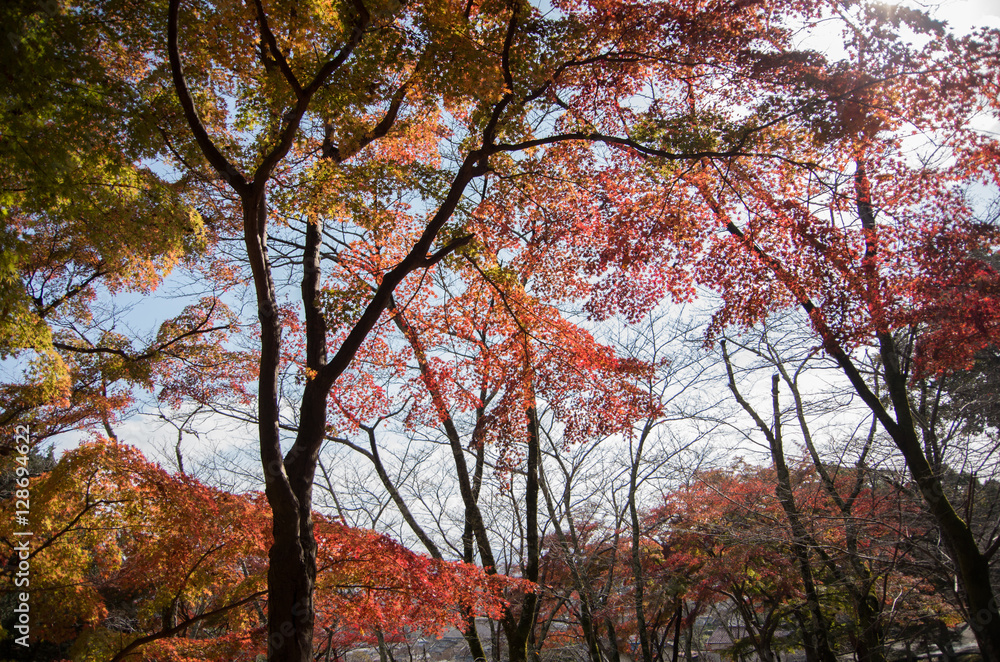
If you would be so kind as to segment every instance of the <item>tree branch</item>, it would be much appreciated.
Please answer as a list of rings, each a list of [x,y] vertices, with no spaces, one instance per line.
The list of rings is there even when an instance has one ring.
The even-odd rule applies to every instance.
[[[297,99],[301,100],[305,93],[290,67],[284,55],[278,46],[274,35],[269,26],[261,0],[254,0],[258,22],[262,38],[266,42],[269,49],[278,65],[280,70],[294,92]]]
[[[219,150],[209,135],[199,117],[183,73],[178,44],[178,25],[180,0],[170,0],[168,8],[168,52],[174,86],[186,119],[199,147],[211,165],[241,195],[247,188],[247,182],[245,178]]]
[[[135,640],[130,643],[111,658],[110,662],[120,662],[132,654],[134,650],[144,645],[163,638],[169,637],[182,631],[196,623],[232,610],[267,594],[267,591],[258,591],[243,599],[208,612],[193,617],[186,620],[174,627],[157,632]]]

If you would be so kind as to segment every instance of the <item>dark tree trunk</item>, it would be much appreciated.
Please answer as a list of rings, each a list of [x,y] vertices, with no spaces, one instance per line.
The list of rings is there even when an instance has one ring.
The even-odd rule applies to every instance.
[[[683,614],[683,601],[678,598],[675,616],[675,621],[674,625],[675,629],[671,662],[678,662],[680,645],[681,631],[681,625]]]
[[[723,341],[722,349],[728,377],[729,387],[739,404],[753,419],[768,441],[777,479],[776,494],[785,514],[792,536],[792,550],[801,579],[806,600],[807,621],[803,626],[811,632],[804,648],[808,658],[817,662],[836,662],[827,635],[829,628],[821,609],[809,555],[809,535],[795,502],[790,475],[784,455],[781,428],[781,415],[779,403],[779,390],[780,378],[778,374],[772,375],[772,426],[768,427],[765,422],[738,391],[725,343]]]
[[[1000,662],[1000,608],[991,581],[989,560],[979,547],[971,528],[957,513],[944,491],[940,480],[924,454],[910,407],[907,389],[907,376],[901,371],[895,344],[886,322],[881,300],[882,294],[877,262],[879,237],[863,162],[859,161],[856,176],[857,210],[864,230],[866,247],[861,270],[868,289],[870,313],[880,351],[884,379],[895,416],[890,415],[880,399],[872,390],[827,323],[822,310],[815,305],[791,271],[747,237],[734,223],[723,218],[728,232],[745,243],[748,247],[789,291],[808,316],[827,353],[834,358],[858,395],[869,408],[899,449],[912,476],[940,531],[951,558],[955,564],[970,627],[976,639],[985,662]]]
[[[526,472],[525,515],[525,547],[526,557],[523,571],[525,579],[534,582],[538,582],[540,549],[538,530],[538,510],[540,446],[540,429],[534,402],[534,390],[532,385],[530,354],[526,346],[525,351],[525,366],[526,372],[525,397],[528,403],[526,412],[528,445]],[[510,662],[527,662],[535,658],[534,651],[530,645],[537,615],[538,595],[532,592],[524,594],[520,614],[516,620],[509,616],[502,621],[508,643]]]
[[[939,477],[933,470],[924,453],[913,421],[906,389],[906,377],[901,373],[893,340],[890,334],[884,332],[879,338],[886,385],[893,403],[896,420],[889,419],[890,425],[885,426],[902,454],[926,504],[938,525],[950,555],[957,567],[959,580],[968,612],[968,622],[975,636],[984,660],[988,662],[1000,662],[1000,609],[992,586],[989,561],[980,549],[971,528],[958,514],[945,493]]]
[[[642,456],[643,445],[651,430],[651,426],[648,421],[640,435],[634,455],[631,459],[629,482],[628,505],[631,529],[631,541],[630,556],[632,576],[634,584],[634,599],[633,604],[642,657],[642,662],[653,662],[652,648],[647,627],[644,607],[645,593],[645,577],[641,561],[641,533],[637,503],[637,498],[639,463]]]

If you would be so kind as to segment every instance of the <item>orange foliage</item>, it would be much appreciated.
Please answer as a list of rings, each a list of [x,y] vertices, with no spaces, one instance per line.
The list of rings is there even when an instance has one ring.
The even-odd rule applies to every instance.
[[[251,659],[264,645],[269,514],[261,495],[235,495],[205,486],[189,476],[169,473],[149,462],[133,447],[106,440],[87,442],[62,456],[54,469],[31,482],[31,638],[69,645],[75,658],[110,660],[136,642],[141,659],[202,660]],[[495,615],[502,607],[501,593],[508,583],[504,577],[488,577],[476,567],[432,560],[413,553],[383,535],[338,524],[317,516],[319,555],[317,589],[318,629],[337,627],[343,634],[341,645],[369,641],[375,627],[392,634],[407,628],[434,631],[461,621],[463,611]],[[4,500],[0,539],[11,549],[14,500]],[[10,591],[13,578],[9,565],[3,580]]]

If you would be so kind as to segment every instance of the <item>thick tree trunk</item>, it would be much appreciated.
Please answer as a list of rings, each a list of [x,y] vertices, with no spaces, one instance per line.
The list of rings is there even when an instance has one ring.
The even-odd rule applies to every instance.
[[[674,628],[675,628],[673,643],[673,649],[671,658],[671,662],[678,662],[679,656],[681,632],[681,625],[683,614],[683,601],[678,598],[676,608]]]
[[[621,655],[619,649],[617,637],[617,632],[615,624],[612,618],[609,616],[605,618],[605,625],[607,632],[608,645],[605,651],[609,662],[621,662]]]
[[[959,580],[968,612],[968,622],[975,636],[984,660],[988,662],[1000,662],[1000,611],[992,584],[989,561],[981,551],[970,527],[957,513],[944,491],[942,483],[925,456],[913,421],[906,389],[906,377],[900,371],[894,341],[889,333],[879,334],[880,347],[885,378],[896,416],[896,422],[888,430],[896,445],[902,453],[909,469],[931,513],[938,525],[951,557],[957,566]]]
[[[269,556],[268,662],[311,662],[314,618],[313,590],[316,576],[316,547],[312,518],[312,488],[320,449],[326,434],[327,397],[336,379],[345,370],[391,300],[393,289],[413,270],[429,267],[472,238],[460,238],[428,258],[428,251],[441,227],[454,211],[468,182],[482,170],[471,155],[455,177],[450,193],[407,256],[395,268],[385,274],[370,303],[329,362],[327,358],[326,324],[319,306],[322,227],[318,221],[307,224],[301,287],[306,336],[306,367],[315,373],[305,384],[299,410],[299,427],[293,447],[282,458],[278,430],[277,374],[279,365],[280,333],[275,296],[266,254],[266,208],[262,184],[251,187],[256,214],[245,213],[245,241],[254,271],[262,324],[259,427],[266,496],[272,509],[274,541]],[[250,209],[244,195],[244,210]],[[258,271],[257,261],[264,267]]]
[[[951,558],[955,563],[965,605],[969,615],[968,621],[986,662],[1000,662],[1000,612],[991,580],[989,561],[980,549],[971,528],[957,513],[944,491],[943,486],[924,454],[910,409],[905,377],[900,370],[893,339],[888,332],[878,334],[885,382],[892,401],[895,418],[888,413],[877,396],[872,392],[852,361],[836,341],[812,304],[806,300],[802,306],[809,312],[828,352],[835,358],[861,398],[874,414],[900,451],[909,470],[942,535]]]
[[[276,313],[276,299],[270,281],[270,270],[266,267],[267,299],[263,301],[258,286],[258,304],[261,311],[262,344],[259,428],[265,477],[265,492],[272,510],[273,542],[269,552],[268,589],[268,658],[270,662],[310,662],[313,653],[314,608],[313,597],[316,575],[316,547],[312,516],[312,486],[318,459],[318,451],[326,432],[326,398],[328,390],[315,379],[307,382],[300,405],[299,430],[294,444],[286,456],[282,457],[278,432],[277,376],[280,344],[280,330]],[[325,322],[315,304],[319,286],[319,247],[322,239],[319,223],[308,225],[303,260],[302,297],[305,304],[306,363],[312,370],[326,365]],[[245,235],[248,251],[257,249],[266,268],[265,202],[262,191],[259,196],[256,228]]]
[[[308,662],[312,656],[313,614],[312,596],[315,579],[315,543],[312,537],[310,491],[301,491],[302,475],[297,482],[300,488],[297,494],[287,472],[280,445],[278,389],[281,331],[277,315],[276,297],[267,256],[266,238],[266,198],[262,187],[250,187],[241,197],[244,220],[244,241],[253,274],[261,331],[258,392],[258,430],[265,481],[265,493],[272,511],[273,542],[269,552],[268,589],[268,659],[274,662]]]
[[[381,628],[376,627],[375,631],[380,662],[396,662],[392,651],[385,640],[384,634]]]
[[[857,641],[855,645],[858,662],[885,662],[885,637],[877,598],[869,592],[862,595],[853,590],[851,593],[857,619],[856,627],[857,635]]]
[[[876,260],[879,254],[879,234],[864,160],[859,158],[855,175],[856,206],[864,229],[866,249],[861,266],[870,295],[869,307],[873,323],[878,330],[877,336],[886,385],[892,402],[895,420],[891,418],[872,393],[866,398],[856,383],[859,393],[876,414],[900,451],[923,497],[936,521],[958,571],[958,578],[963,590],[971,628],[975,635],[984,659],[988,662],[1000,662],[1000,612],[992,585],[988,560],[982,553],[969,525],[959,516],[945,494],[939,478],[923,451],[912,414],[907,389],[907,376],[901,371],[896,346],[890,331],[886,326]],[[845,360],[850,361],[838,345],[839,355],[835,355],[846,370]],[[847,372],[852,382],[863,382],[860,377]]]

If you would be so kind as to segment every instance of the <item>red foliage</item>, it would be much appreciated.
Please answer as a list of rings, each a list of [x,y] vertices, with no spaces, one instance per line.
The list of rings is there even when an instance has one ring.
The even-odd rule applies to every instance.
[[[211,488],[188,476],[167,473],[129,446],[100,439],[67,452],[52,471],[32,482],[32,613],[36,615],[31,632],[33,640],[74,641],[74,650],[110,659],[134,642],[149,638],[137,649],[144,659],[235,659],[263,649],[270,515],[261,495],[233,495]],[[460,623],[464,613],[495,615],[503,608],[502,590],[518,582],[464,564],[437,561],[415,554],[382,534],[348,527],[316,515],[319,557],[316,595],[319,633],[336,628],[341,646],[369,642],[375,627],[392,636],[408,628],[433,632]],[[12,545],[13,500],[7,500],[0,538]],[[14,581],[10,569],[3,581]]]

